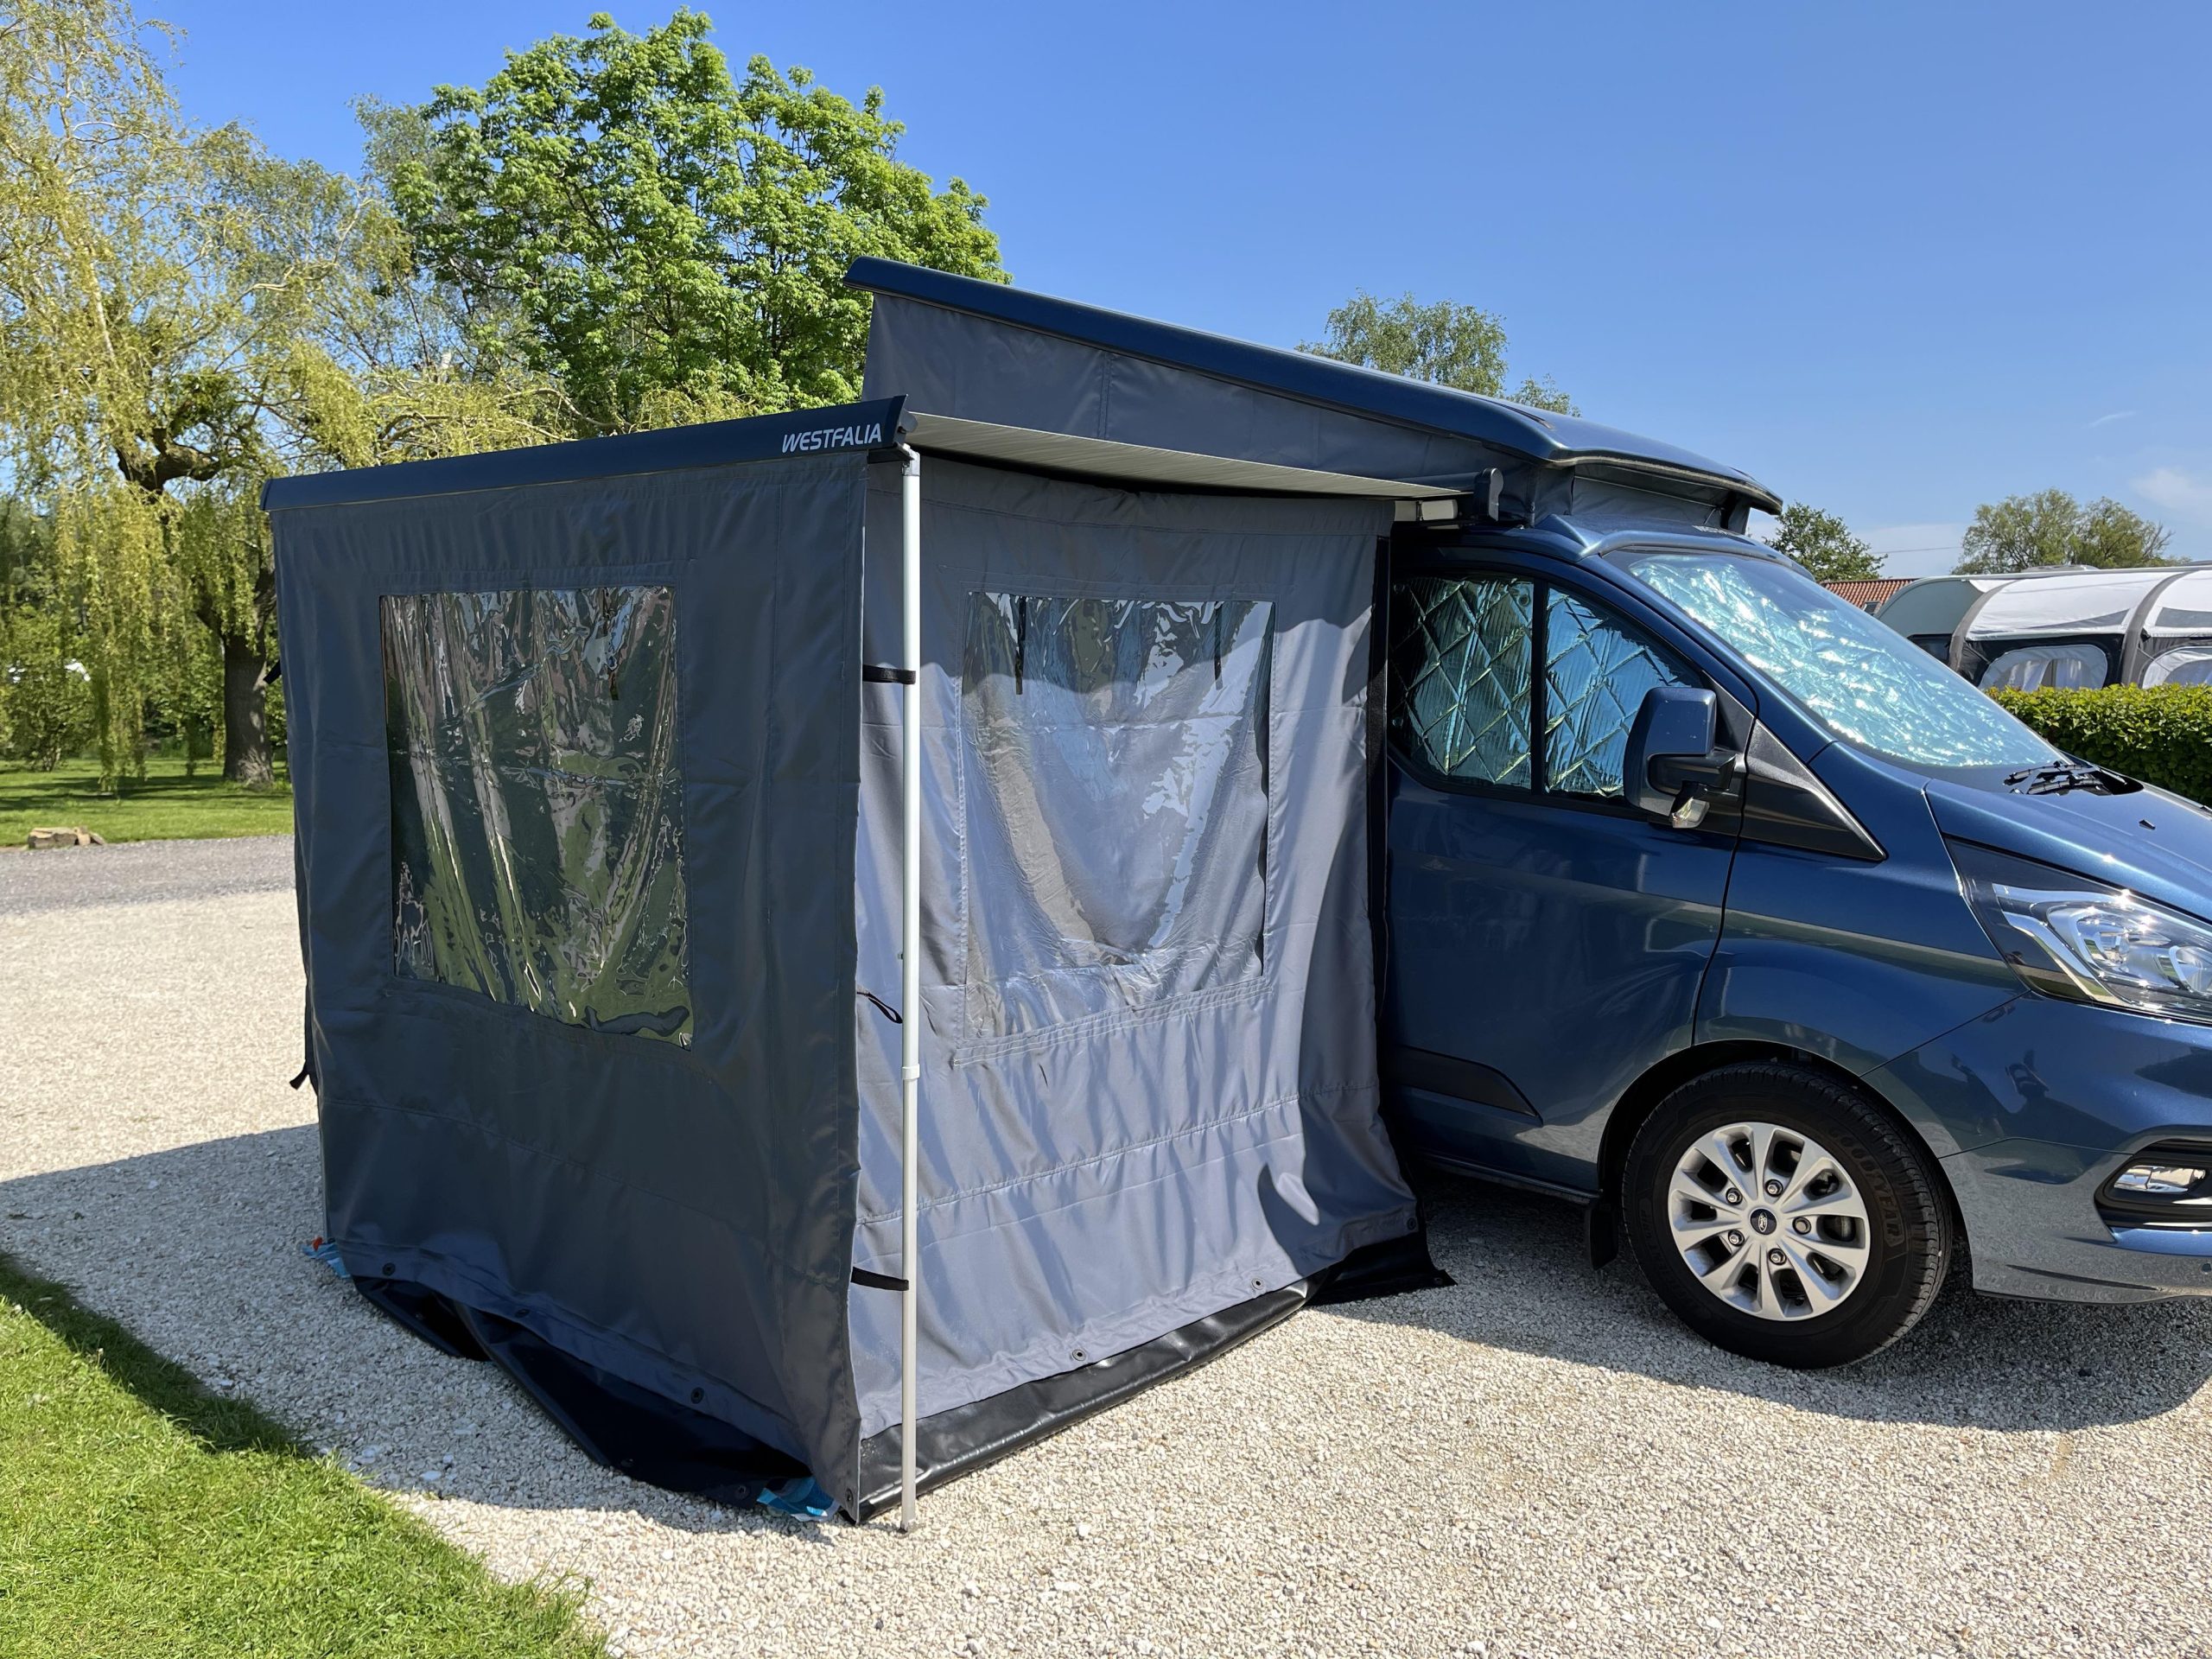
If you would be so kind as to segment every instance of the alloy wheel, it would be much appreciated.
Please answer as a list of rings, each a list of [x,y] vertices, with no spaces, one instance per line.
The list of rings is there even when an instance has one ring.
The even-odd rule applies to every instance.
[[[1744,1121],[1701,1134],[1682,1151],[1669,1182],[1668,1209],[1674,1242],[1692,1273],[1710,1294],[1742,1312],[1774,1321],[1814,1319],[1836,1309],[1860,1285],[1870,1262],[1870,1228],[1866,1202],[1840,1161],[1802,1133],[1768,1122]]]

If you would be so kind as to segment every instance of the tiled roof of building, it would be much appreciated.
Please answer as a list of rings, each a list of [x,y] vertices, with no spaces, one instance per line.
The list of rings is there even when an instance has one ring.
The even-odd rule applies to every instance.
[[[1853,605],[1872,612],[1909,582],[1911,578],[1883,578],[1870,580],[1854,580],[1831,582],[1822,584]]]

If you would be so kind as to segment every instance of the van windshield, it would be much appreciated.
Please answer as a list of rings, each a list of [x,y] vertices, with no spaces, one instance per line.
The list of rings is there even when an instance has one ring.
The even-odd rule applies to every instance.
[[[1886,758],[1921,766],[2034,766],[2060,759],[2048,744],[1984,694],[1890,627],[1786,564],[1758,556],[1713,552],[1652,551],[1630,554],[1624,562],[1634,575],[1713,632],[1835,736]]]

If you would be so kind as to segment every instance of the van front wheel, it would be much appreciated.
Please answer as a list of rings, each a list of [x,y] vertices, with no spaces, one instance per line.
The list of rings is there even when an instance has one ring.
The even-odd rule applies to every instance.
[[[1920,1319],[1942,1285],[1952,1248],[1950,1215],[1926,1155],[1879,1109],[1845,1083],[1811,1069],[1783,1063],[1748,1063],[1720,1068],[1675,1090],[1637,1130],[1623,1175],[1626,1232],[1649,1281],[1683,1321],[1719,1345],[1750,1357],[1807,1370],[1852,1363],[1893,1343]]]

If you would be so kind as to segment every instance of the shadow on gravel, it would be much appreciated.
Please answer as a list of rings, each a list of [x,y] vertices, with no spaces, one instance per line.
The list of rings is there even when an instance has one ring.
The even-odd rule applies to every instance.
[[[1430,1214],[1432,1251],[1456,1286],[1332,1309],[1341,1317],[1432,1329],[1477,1343],[1693,1387],[1723,1390],[1825,1414],[1878,1421],[1996,1430],[2062,1431],[2154,1418],[2183,1405],[2212,1381],[2212,1298],[2113,1306],[2023,1302],[1975,1295],[1960,1270],[1921,1324],[1894,1346],[1854,1367],[1802,1373],[1736,1357],[1693,1335],[1649,1288],[1629,1252],[1596,1273],[1587,1266],[1581,1212],[1571,1205],[1508,1188],[1427,1170],[1415,1178]]]
[[[829,1545],[828,1527],[760,1509],[728,1510],[651,1486],[588,1464],[497,1366],[443,1356],[387,1319],[301,1247],[321,1230],[322,1214],[316,1132],[304,1126],[206,1141],[162,1153],[0,1181],[0,1288],[81,1352],[97,1357],[115,1379],[214,1450],[305,1450],[322,1434],[374,1439],[385,1453],[365,1478],[377,1485],[518,1510],[616,1509],[692,1534],[772,1532]],[[435,1487],[410,1475],[458,1448],[448,1432],[466,1392],[480,1387],[512,1406],[518,1434],[470,1439],[466,1457]],[[281,1402],[252,1398],[254,1374],[288,1376],[293,1387],[352,1407],[346,1429],[305,1421],[280,1425]],[[237,1354],[245,1384],[238,1395],[207,1387],[173,1357]]]
[[[1596,1274],[1585,1262],[1579,1212],[1516,1191],[1433,1173],[1422,1177],[1436,1258],[1457,1285],[1308,1314],[1423,1327],[1494,1348],[1856,1419],[1992,1430],[2068,1430],[2148,1419],[2177,1408],[2212,1382],[2212,1300],[2111,1308],[1994,1301],[1954,1285],[1916,1332],[1874,1360],[1840,1372],[1796,1373],[1743,1361],[1709,1346],[1679,1325],[1626,1258]],[[258,1353],[248,1376],[328,1369],[356,1402],[371,1395],[387,1430],[429,1409],[413,1388],[419,1377],[448,1412],[454,1388],[480,1377],[524,1410],[520,1394],[494,1368],[443,1357],[396,1328],[298,1248],[322,1224],[315,1135],[305,1126],[206,1142],[102,1165],[0,1181],[0,1249],[16,1257],[16,1276],[0,1281],[19,1300],[60,1294],[33,1279],[67,1281],[91,1315],[66,1296],[35,1310],[73,1343],[108,1347],[110,1370],[213,1446],[267,1445],[286,1434],[247,1402],[217,1397],[176,1365],[123,1338],[109,1315],[171,1355],[237,1352],[242,1332]],[[589,1468],[578,1452],[553,1451],[553,1431],[529,1409],[531,1427],[509,1445],[478,1446],[482,1467],[455,1467],[439,1494],[512,1509],[615,1507],[691,1533],[777,1530],[829,1544],[823,1528],[759,1510],[724,1510]],[[404,1488],[406,1458],[437,1446],[405,1444],[385,1462]]]

